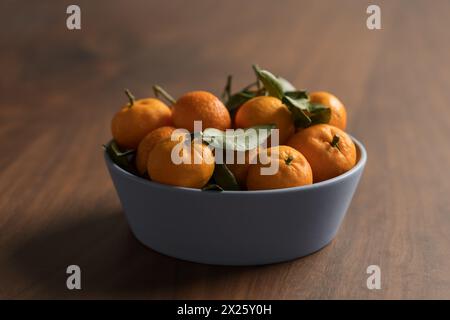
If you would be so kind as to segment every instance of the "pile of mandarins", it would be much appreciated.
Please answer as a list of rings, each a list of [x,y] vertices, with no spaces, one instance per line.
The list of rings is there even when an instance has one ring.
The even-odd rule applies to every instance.
[[[114,162],[129,172],[162,184],[209,190],[257,190],[287,188],[311,184],[333,178],[351,169],[356,163],[356,148],[351,138],[345,132],[347,116],[345,107],[338,98],[327,92],[308,92],[297,89],[286,80],[256,66],[253,66],[256,76],[255,82],[235,93],[231,93],[231,77],[228,77],[227,84],[221,99],[208,92],[202,91],[188,92],[176,100],[159,86],[154,87],[156,97],[136,100],[130,92],[125,90],[130,101],[114,115],[111,124],[113,140],[104,147]],[[194,121],[202,121],[202,128],[213,128],[217,135],[228,129],[241,129],[269,127],[279,129],[279,144],[270,144],[263,149],[260,145],[256,146],[257,152],[252,153],[254,146],[235,148],[229,145],[223,148],[231,148],[235,154],[242,153],[246,163],[219,164],[215,162],[215,151],[208,144],[211,140],[191,139],[194,129]],[[171,156],[176,144],[188,141],[189,148],[179,150],[201,160],[194,163],[174,163]],[[261,169],[271,164],[259,160],[259,156],[262,151],[272,156],[270,161],[278,161],[278,169],[275,174],[263,175]],[[173,133],[178,128],[185,129],[192,134],[179,135],[173,139]],[[170,107],[158,98],[160,97],[170,102]],[[255,157],[251,162],[249,157]]]

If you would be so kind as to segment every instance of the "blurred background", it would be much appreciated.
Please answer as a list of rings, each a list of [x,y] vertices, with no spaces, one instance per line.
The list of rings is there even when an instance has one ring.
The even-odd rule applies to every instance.
[[[139,97],[150,95],[152,84],[159,83],[175,96],[189,90],[202,89],[220,93],[224,85],[226,76],[232,73],[236,90],[253,79],[251,64],[255,63],[289,79],[298,87],[313,90],[328,90],[336,94],[348,107],[350,115],[350,130],[362,138],[368,132],[358,125],[368,119],[386,122],[390,119],[380,119],[382,111],[404,115],[405,107],[421,112],[419,107],[427,101],[421,91],[431,82],[442,95],[447,87],[445,70],[442,66],[448,55],[448,26],[446,14],[449,5],[448,1],[435,1],[432,7],[425,1],[376,1],[382,7],[382,30],[368,30],[366,26],[366,8],[370,3],[366,1],[348,0],[336,2],[327,0],[315,1],[284,0],[276,4],[271,1],[211,1],[205,0],[187,1],[76,1],[82,12],[82,31],[68,31],[65,24],[68,1],[50,1],[30,2],[5,0],[1,5],[2,27],[0,31],[3,44],[0,56],[2,118],[32,123],[38,126],[64,114],[76,121],[97,121],[101,141],[109,138],[108,126],[111,115],[125,100],[122,88],[128,87]],[[392,106],[393,101],[385,98],[402,96],[401,105]]]
[[[202,298],[414,298],[450,297],[449,203],[450,123],[449,99],[450,42],[449,1],[378,1],[342,0],[222,1],[206,0],[184,1],[21,1],[3,0],[0,5],[0,145],[3,152],[0,158],[0,297],[74,297],[97,296]],[[336,240],[328,247],[313,256],[287,264],[254,269],[215,268],[176,261],[145,249],[130,235],[121,213],[121,208],[103,164],[101,145],[110,139],[110,120],[114,112],[127,101],[122,89],[129,88],[138,98],[152,95],[151,85],[159,84],[176,97],[187,91],[201,89],[221,94],[228,73],[234,76],[234,91],[255,78],[250,66],[254,63],[288,79],[299,88],[330,91],[339,97],[347,107],[349,132],[366,144],[369,156],[368,165],[347,217]],[[75,262],[87,268],[86,275],[91,291],[70,294],[65,289],[65,266]],[[374,293],[365,288],[365,267],[379,263],[384,273],[384,290]],[[81,30],[70,31],[66,27],[66,9],[71,3],[81,6]],[[368,30],[366,9],[371,3],[381,6],[381,30]]]

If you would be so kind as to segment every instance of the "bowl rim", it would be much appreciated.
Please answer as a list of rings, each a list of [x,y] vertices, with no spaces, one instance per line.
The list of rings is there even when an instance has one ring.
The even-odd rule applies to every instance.
[[[362,170],[366,163],[367,159],[367,153],[363,144],[351,135],[349,135],[352,139],[359,152],[360,157],[358,161],[352,169],[340,175],[330,179],[308,185],[286,188],[262,190],[246,190],[232,191],[226,190],[218,192],[206,192],[200,189],[190,188],[177,186],[167,185],[148,180],[133,174],[123,169],[113,162],[105,150],[103,151],[105,160],[110,168],[112,168],[121,175],[142,184],[156,188],[165,189],[171,191],[211,194],[232,194],[236,195],[249,194],[260,194],[296,192],[315,189],[339,182],[354,174],[358,171]]]

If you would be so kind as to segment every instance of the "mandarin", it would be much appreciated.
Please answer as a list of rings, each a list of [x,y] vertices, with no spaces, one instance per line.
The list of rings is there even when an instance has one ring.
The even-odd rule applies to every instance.
[[[111,125],[112,136],[119,146],[124,149],[136,149],[141,140],[150,132],[160,127],[169,125],[171,124],[172,112],[170,108],[160,100],[154,98],[150,98],[135,100],[133,96],[127,91],[126,91],[130,101],[127,105],[123,106],[112,118]]]
[[[242,105],[238,110],[235,117],[235,126],[238,128],[247,128],[258,125],[275,124],[279,131],[279,144],[282,144],[294,133],[295,129],[291,113],[287,107],[282,102],[282,101],[274,97],[266,96],[259,96],[249,100]]]
[[[248,190],[256,190],[275,189],[295,187],[312,184],[313,180],[313,176],[311,168],[305,157],[298,151],[288,146],[283,145],[261,150],[258,154],[260,157],[261,152],[265,152],[270,160],[268,164],[263,164],[259,161],[255,164],[250,165],[247,176],[246,182]],[[278,169],[274,175],[264,175],[261,170],[262,168],[272,166],[272,161],[278,161]]]
[[[225,130],[231,127],[231,120],[229,112],[220,99],[208,92],[204,91],[194,91],[185,94],[177,100],[175,104],[172,106],[173,114],[173,122],[175,127],[187,129],[188,131],[193,132],[194,130],[194,121],[202,121],[202,129],[215,128],[221,130]]]
[[[207,184],[215,169],[214,156],[210,148],[201,142],[187,140],[186,136],[180,136],[176,141],[168,138],[156,144],[150,152],[148,157],[147,168],[150,179],[163,184],[193,188],[201,188]]]
[[[170,137],[175,128],[170,126],[165,126],[154,130],[145,136],[139,144],[137,149],[136,158],[136,165],[138,172],[142,175],[147,172],[147,166],[148,156],[151,151],[156,144],[161,141],[165,139]]]
[[[330,108],[331,110],[331,115],[330,120],[328,124],[332,125],[341,129],[345,131],[347,120],[347,116],[346,109],[344,105],[337,97],[330,93],[323,91],[319,91],[317,92],[311,92],[309,95],[310,101],[314,103],[318,103]]]
[[[351,169],[356,164],[356,147],[349,135],[339,128],[326,124],[318,124],[301,130],[291,137],[287,144],[299,151],[305,156],[311,166],[313,172],[314,182],[318,182],[333,178]]]

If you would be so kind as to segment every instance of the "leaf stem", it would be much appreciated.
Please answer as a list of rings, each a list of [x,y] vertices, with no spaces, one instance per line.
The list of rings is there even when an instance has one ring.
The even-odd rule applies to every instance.
[[[241,91],[247,91],[251,89],[253,87],[258,85],[258,82],[256,81],[252,83],[251,83],[243,88]]]
[[[232,76],[233,75],[228,75],[227,78],[226,86],[225,87],[221,97],[222,97],[222,100],[229,100],[231,96],[232,77]]]
[[[262,92],[263,93],[267,91],[267,89],[265,88],[261,78],[261,71],[260,67],[256,64],[253,64],[252,67],[256,77],[256,81],[255,86],[256,84],[258,94]]]
[[[175,104],[176,102],[176,100],[166,91],[161,87],[157,85],[154,85],[153,87],[154,95],[157,97],[161,96],[160,95],[172,104]]]
[[[125,93],[129,100],[129,106],[127,107],[131,108],[134,105],[135,99],[134,95],[127,89],[125,89]]]

